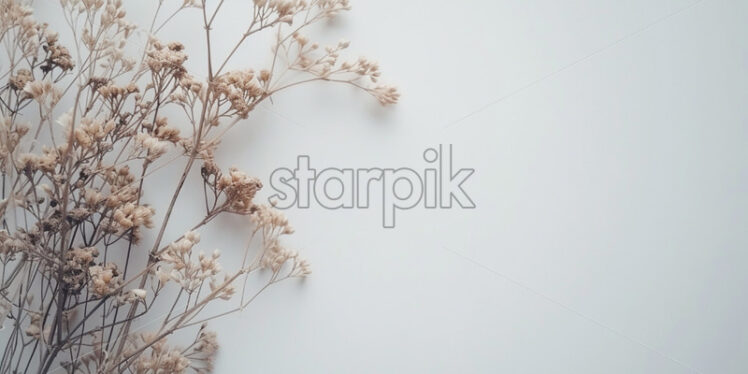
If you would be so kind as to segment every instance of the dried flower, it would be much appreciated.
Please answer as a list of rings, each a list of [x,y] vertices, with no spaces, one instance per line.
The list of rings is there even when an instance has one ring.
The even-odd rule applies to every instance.
[[[221,301],[232,304],[232,311],[244,309],[254,298],[248,294],[247,282],[260,280],[260,291],[281,280],[310,275],[309,264],[283,245],[281,237],[295,232],[285,217],[274,207],[254,203],[262,182],[237,168],[223,169],[216,163],[216,151],[229,130],[280,91],[313,81],[341,83],[357,87],[387,105],[399,100],[397,89],[381,84],[379,65],[368,59],[346,60],[347,40],[322,48],[303,32],[312,24],[332,18],[351,7],[347,0],[253,0],[251,17],[233,52],[262,31],[272,31],[276,36],[267,67],[229,70],[234,52],[221,61],[212,51],[208,71],[188,72],[186,47],[178,42],[163,43],[155,36],[162,26],[157,22],[144,33],[134,33],[121,0],[60,0],[61,14],[76,40],[57,34],[46,24],[36,20],[28,0],[0,0],[0,41],[7,50],[0,71],[5,80],[0,87],[0,167],[5,185],[0,202],[0,216],[5,217],[0,233],[0,266],[4,275],[0,301],[0,324],[12,319],[0,362],[0,370],[19,368],[45,374],[61,366],[69,372],[108,373],[210,373],[218,346],[216,334],[208,331],[205,322],[217,316],[208,305]],[[226,212],[249,216],[249,242],[242,261],[229,261],[225,271],[220,250],[201,251],[198,231]],[[204,202],[191,230],[176,239],[172,237],[172,217],[196,214],[181,205],[195,202],[182,196],[193,187],[195,165],[201,165]],[[167,337],[186,329],[198,329],[191,344],[183,348],[170,345]],[[202,8],[203,0],[184,0],[171,16],[153,15],[156,20],[175,18],[189,8]],[[174,183],[154,182],[152,174],[179,164]],[[132,327],[154,319],[159,330],[141,334]],[[132,40],[142,34],[149,35],[144,49],[133,53]],[[203,17],[201,26],[209,37],[215,17]],[[164,189],[174,192],[163,201],[155,192]],[[172,310],[164,317],[151,310]],[[203,48],[210,40],[188,45]]]
[[[253,206],[252,213],[250,216],[252,222],[259,227],[267,228],[273,231],[277,231],[282,234],[291,234],[294,232],[293,228],[289,223],[286,217],[278,210],[266,205],[261,204]]]
[[[226,196],[226,204],[229,211],[240,214],[249,214],[252,210],[252,201],[257,191],[262,188],[262,184],[257,178],[249,177],[246,173],[242,172],[235,168],[231,168],[228,175],[224,175],[218,179],[217,190],[223,192]]]
[[[170,75],[178,79],[185,75],[186,69],[182,66],[187,59],[187,55],[183,52],[184,46],[180,43],[175,42],[165,45],[153,38],[150,42],[151,49],[147,53],[146,63],[153,74],[164,76]]]
[[[23,91],[30,97],[37,101],[46,108],[50,108],[56,104],[60,100],[62,93],[50,80],[36,81],[28,81],[24,87]]]
[[[9,84],[12,89],[17,90],[21,90],[25,88],[26,84],[34,79],[32,75],[30,70],[26,69],[19,69],[9,80]]]
[[[168,150],[169,143],[161,140],[159,138],[146,133],[139,133],[135,138],[137,142],[141,149],[145,150],[147,154],[146,159],[150,161],[154,161],[155,160],[167,152]]]
[[[88,277],[89,269],[94,263],[95,258],[100,254],[95,247],[87,247],[85,248],[76,248],[71,250],[66,253],[65,258],[63,281],[66,287],[73,293],[78,293],[86,283]]]
[[[146,296],[146,290],[142,289],[133,289],[135,290],[131,290],[132,294],[137,298],[141,300],[145,300]]]
[[[91,291],[99,297],[103,297],[108,295],[114,291],[119,286],[120,282],[117,271],[116,264],[112,263],[108,263],[103,266],[92,266],[89,268]]]
[[[115,210],[113,217],[114,221],[124,230],[130,229],[134,227],[143,226],[149,228],[153,227],[152,217],[155,212],[153,208],[146,206],[142,206],[129,202]]]
[[[252,69],[230,72],[216,78],[214,85],[214,89],[219,97],[230,102],[231,107],[240,118],[246,118],[255,105],[266,93],[260,81]]]

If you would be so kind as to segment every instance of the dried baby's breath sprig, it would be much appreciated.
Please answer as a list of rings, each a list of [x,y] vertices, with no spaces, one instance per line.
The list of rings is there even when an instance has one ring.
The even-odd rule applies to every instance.
[[[211,33],[225,1],[206,6],[205,0],[184,0],[169,16],[160,12],[169,4],[159,0],[143,48],[133,56],[130,40],[138,35],[127,17],[122,0],[59,0],[59,13],[72,37],[66,39],[35,18],[29,1],[0,0],[0,41],[7,51],[0,59],[0,218],[0,341],[4,352],[0,359],[0,374],[25,372],[50,373],[61,367],[70,372],[101,373],[211,373],[218,346],[216,334],[207,330],[207,321],[247,308],[259,294],[278,282],[310,275],[310,264],[283,242],[294,230],[284,215],[272,206],[255,202],[263,182],[236,168],[221,167],[215,157],[224,136],[268,99],[283,90],[314,81],[341,83],[359,88],[385,105],[395,103],[400,96],[395,88],[382,84],[379,66],[370,59],[344,57],[348,41],[322,48],[303,33],[310,25],[333,18],[351,8],[347,0],[253,0],[246,27],[227,55],[218,57],[211,49]],[[249,244],[239,254],[243,261],[223,261],[222,251],[201,244],[200,231],[220,215],[244,221]],[[195,182],[193,169],[200,166],[205,210],[182,236],[172,238],[166,232],[186,184]],[[205,39],[195,44],[159,40],[157,32],[183,12],[201,12]],[[230,69],[234,54],[263,30],[275,36],[265,65]],[[188,50],[207,48],[207,71],[188,71]],[[151,176],[182,161],[172,184],[154,183]],[[169,340],[174,333],[193,331],[191,344],[179,346]],[[148,192],[165,188],[173,192],[163,205]],[[213,314],[210,304],[224,305],[224,311]]]

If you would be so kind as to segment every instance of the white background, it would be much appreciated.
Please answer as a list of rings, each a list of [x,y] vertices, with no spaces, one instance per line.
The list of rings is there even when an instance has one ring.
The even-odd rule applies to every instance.
[[[398,84],[404,96],[396,107],[382,109],[369,96],[344,86],[310,85],[280,95],[233,131],[217,158],[223,167],[234,165],[267,181],[273,168],[295,166],[296,155],[307,154],[316,168],[427,167],[420,154],[428,147],[453,143],[455,166],[477,169],[465,186],[478,208],[434,211],[420,208],[398,213],[396,229],[382,229],[380,210],[293,209],[286,212],[298,230],[288,242],[312,262],[314,274],[306,281],[282,283],[259,298],[250,309],[212,324],[222,344],[217,373],[741,373],[748,371],[748,201],[745,196],[748,185],[748,2],[736,0],[518,0],[478,1],[358,0],[337,22],[311,30],[309,37],[326,43],[349,38],[352,50],[380,60],[386,81]],[[204,69],[204,39],[197,10],[164,29],[161,39],[185,41],[195,75]],[[250,16],[244,1],[230,0],[214,33],[216,55],[226,54]],[[229,259],[242,248],[245,227],[240,219],[223,219],[216,228],[203,232],[205,248],[220,247]],[[270,50],[262,43],[242,50],[231,66],[263,68]],[[179,236],[199,212],[200,199],[186,200],[167,236]],[[146,25],[154,8],[152,1],[127,1],[133,20]],[[37,1],[38,13],[53,19],[57,7]],[[149,199],[157,204],[174,189],[167,184]]]

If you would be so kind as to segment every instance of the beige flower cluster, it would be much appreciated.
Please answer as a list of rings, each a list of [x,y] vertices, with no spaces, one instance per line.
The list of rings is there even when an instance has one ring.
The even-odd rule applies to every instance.
[[[267,93],[264,88],[270,78],[270,71],[264,70],[257,75],[251,68],[246,70],[236,71],[229,72],[216,77],[214,88],[215,92],[221,99],[226,100],[231,103],[231,108],[236,114],[242,118],[246,118],[253,108],[255,103],[262,99]]]
[[[193,255],[193,247],[200,241],[200,236],[197,232],[189,231],[179,240],[170,244],[160,257],[162,264],[157,273],[160,288],[164,286],[171,281],[176,282],[184,290],[188,293],[196,292],[206,281],[212,281],[215,276],[221,271],[221,267],[217,260],[220,256],[220,252],[216,249],[210,257],[201,252],[196,261],[192,259]]]
[[[351,45],[348,41],[340,41],[336,45],[325,47],[323,52],[319,51],[319,44],[310,42],[308,38],[299,32],[295,32],[287,45],[280,45],[289,61],[289,69],[310,74],[314,77],[310,79],[336,82],[349,84],[362,89],[376,98],[383,105],[395,104],[399,99],[400,94],[394,86],[382,85],[378,84],[381,74],[378,64],[364,57],[360,57],[351,61],[343,61],[340,54]]]
[[[89,272],[90,285],[89,290],[97,296],[102,297],[108,296],[118,289],[121,283],[121,279],[117,276],[119,275],[116,264],[110,262],[103,265],[90,266],[88,270]]]
[[[135,371],[139,373],[183,373],[190,371],[197,373],[210,373],[213,369],[214,356],[219,347],[215,333],[208,331],[204,323],[199,329],[195,341],[188,347],[184,348],[176,346],[169,346],[165,339],[160,339],[153,333],[141,333],[138,338],[140,344],[149,346],[147,353],[141,355],[134,364]]]
[[[152,74],[161,78],[172,76],[178,79],[182,77],[186,74],[186,69],[183,65],[187,59],[187,55],[184,51],[184,47],[181,43],[173,42],[166,45],[154,39],[150,41],[150,49],[147,53],[146,63]]]
[[[44,63],[39,68],[44,72],[49,72],[56,68],[58,68],[63,71],[67,71],[73,69],[74,65],[72,58],[68,49],[65,47],[58,44],[58,34],[49,32],[45,33],[44,43],[42,47],[46,53],[44,57]]]
[[[71,127],[67,128],[74,132],[74,137],[80,147],[84,149],[88,149],[95,146],[101,146],[104,139],[114,130],[115,124],[113,120],[106,121],[99,119],[85,117],[81,119],[81,123],[74,129]]]
[[[69,292],[78,293],[87,282],[90,267],[95,264],[95,260],[99,253],[95,247],[89,247],[85,248],[76,248],[72,249],[65,254],[65,261],[63,270],[63,283],[69,290]]]
[[[216,184],[216,189],[226,196],[226,201],[227,211],[239,214],[247,214],[251,212],[254,206],[252,201],[258,190],[262,189],[262,184],[258,178],[251,177],[235,168],[230,168],[229,174],[221,176]]]
[[[146,333],[141,335],[142,343],[149,346],[149,353],[139,357],[135,364],[135,370],[139,373],[183,373],[190,367],[191,363],[183,354],[181,349],[169,347],[164,339],[159,339],[154,333]]]
[[[252,221],[258,228],[262,230],[265,250],[260,256],[260,264],[262,268],[271,270],[274,274],[278,274],[287,264],[290,264],[290,269],[287,274],[288,277],[304,277],[312,273],[307,261],[299,257],[298,252],[287,249],[281,243],[280,236],[294,233],[294,230],[284,215],[279,211],[267,205],[257,205],[250,217]]]

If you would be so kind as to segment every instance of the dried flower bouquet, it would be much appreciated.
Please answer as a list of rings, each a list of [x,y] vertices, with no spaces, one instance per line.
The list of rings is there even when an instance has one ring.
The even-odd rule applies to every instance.
[[[262,182],[234,168],[225,169],[216,164],[214,153],[227,131],[279,91],[317,80],[356,86],[385,104],[395,103],[399,95],[395,88],[378,84],[379,66],[366,59],[344,60],[339,54],[349,46],[346,41],[322,49],[300,33],[310,25],[331,18],[350,8],[347,0],[254,0],[235,47],[224,57],[211,51],[211,31],[225,1],[187,0],[173,12],[161,14],[165,1],[159,0],[144,49],[134,55],[126,52],[136,27],[127,21],[121,0],[61,0],[57,5],[73,36],[68,43],[33,16],[31,7],[22,0],[0,0],[0,39],[3,51],[0,61],[0,164],[2,175],[0,246],[0,349],[0,373],[68,371],[94,373],[130,372],[153,373],[210,372],[217,345],[215,334],[207,330],[206,321],[244,309],[261,292],[279,281],[309,275],[309,265],[295,252],[283,247],[280,237],[294,232],[286,219],[272,207],[253,202]],[[199,251],[200,230],[221,214],[247,215],[249,243],[237,268],[223,270],[219,264],[220,253],[205,254]],[[193,75],[186,69],[187,52],[183,43],[159,41],[156,36],[168,21],[187,11],[200,12],[206,37],[196,47],[207,50],[207,71]],[[185,183],[202,183],[205,213],[181,237],[167,238],[166,229]],[[266,68],[228,71],[232,57],[253,36],[267,33],[274,35]],[[168,165],[177,165],[182,174],[173,183],[173,194],[158,219],[148,201],[149,178]],[[168,340],[173,333],[191,331],[190,345],[180,347]],[[223,312],[213,313],[207,305],[229,299]],[[265,281],[250,293],[247,281]],[[156,321],[140,330],[139,321]],[[153,313],[158,309],[170,311],[164,316]]]

